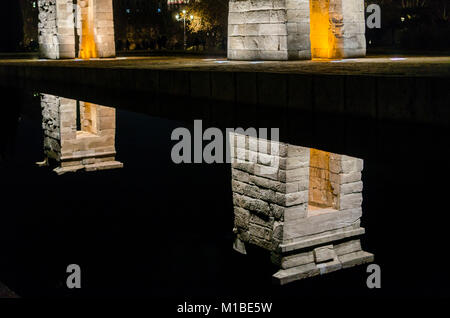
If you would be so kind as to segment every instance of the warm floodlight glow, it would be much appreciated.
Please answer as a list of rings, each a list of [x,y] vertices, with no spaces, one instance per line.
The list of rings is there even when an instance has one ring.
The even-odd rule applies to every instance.
[[[326,58],[324,59],[333,58],[338,58],[338,51],[336,47],[336,41],[333,32],[332,18],[330,15],[330,0],[312,0],[310,3],[310,34],[312,58]]]
[[[96,47],[94,31],[94,11],[93,13],[94,7],[92,1],[93,0],[89,0],[88,6],[81,8],[81,16],[82,32],[81,43],[80,58],[84,59],[97,58],[98,56],[97,47]]]

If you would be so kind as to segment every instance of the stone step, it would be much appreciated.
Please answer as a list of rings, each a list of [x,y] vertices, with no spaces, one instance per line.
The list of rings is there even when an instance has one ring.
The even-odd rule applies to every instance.
[[[85,170],[89,172],[93,171],[102,170],[116,169],[123,168],[123,163],[116,161],[109,161],[107,162],[101,162],[93,164],[85,165],[78,165],[63,167],[59,167],[54,169],[54,173],[55,172],[59,175],[61,175],[70,172],[74,172],[85,169]]]
[[[327,263],[317,264],[311,263],[279,271],[273,275],[273,279],[274,283],[281,285],[306,278],[329,273],[343,268],[347,268],[367,263],[373,262],[374,258],[373,254],[363,251],[359,251],[340,256],[337,258]]]

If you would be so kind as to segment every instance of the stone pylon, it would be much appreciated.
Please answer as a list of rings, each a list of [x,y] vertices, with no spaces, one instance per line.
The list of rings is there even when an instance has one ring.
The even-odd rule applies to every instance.
[[[113,11],[112,0],[38,0],[39,12],[39,36],[40,54],[41,58],[57,59],[74,58],[79,57],[83,58],[114,57],[115,54]]]
[[[60,174],[82,170],[90,171],[122,168],[123,164],[115,160],[116,152],[115,144],[116,124],[116,112],[114,108],[108,107],[47,94],[41,94],[42,124],[44,135],[44,146],[45,160],[39,165],[48,164],[50,160],[56,163],[55,173]]]
[[[323,58],[327,59],[338,58],[363,57],[366,53],[364,4],[364,0],[230,0],[229,11],[228,46],[228,58],[235,60],[302,60],[314,58]]]
[[[272,277],[277,284],[285,284],[296,280],[327,273],[373,261],[374,256],[361,248],[360,237],[366,231],[361,226],[363,191],[362,173],[363,167],[362,159],[250,136],[232,134],[230,140],[232,163],[232,185],[235,221],[234,230],[236,237],[234,249],[245,254],[247,245],[252,245],[268,251],[271,255],[271,261],[280,268]]]

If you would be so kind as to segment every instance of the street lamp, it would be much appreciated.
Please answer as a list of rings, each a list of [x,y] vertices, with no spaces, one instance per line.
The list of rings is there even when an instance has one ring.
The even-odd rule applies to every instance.
[[[177,21],[183,20],[183,35],[184,49],[185,51],[187,46],[186,35],[186,18],[187,14],[186,10],[181,10],[183,11],[175,16],[175,17]],[[193,20],[195,16],[191,15],[189,16],[190,20]]]

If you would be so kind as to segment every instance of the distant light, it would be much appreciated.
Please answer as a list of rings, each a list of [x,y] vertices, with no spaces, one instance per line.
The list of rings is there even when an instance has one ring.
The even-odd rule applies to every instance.
[[[159,13],[161,13],[161,8],[158,8],[157,11]]]
[[[178,14],[174,17],[178,20],[179,20],[180,16]]]
[[[404,22],[405,20],[405,18],[403,17],[401,17],[401,21]]]
[[[191,20],[195,18],[194,17],[192,14],[190,17]]]
[[[126,13],[130,14],[131,12],[131,10],[130,9],[126,9]]]
[[[230,61],[215,61],[215,63],[222,64],[227,63]]]
[[[185,14],[186,14],[186,10],[183,10],[182,13]]]
[[[400,61],[407,60],[407,58],[390,58],[391,61]]]
[[[33,1],[32,6],[34,8],[36,8],[36,1]]]

